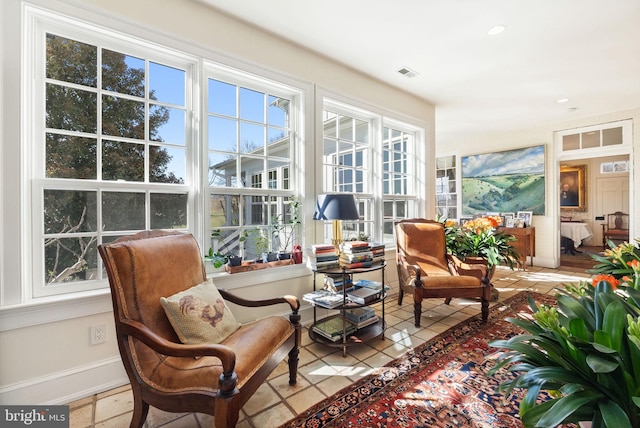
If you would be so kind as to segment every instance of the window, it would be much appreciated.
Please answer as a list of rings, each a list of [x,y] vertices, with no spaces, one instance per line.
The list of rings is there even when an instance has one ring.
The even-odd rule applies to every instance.
[[[453,219],[458,219],[456,177],[457,179],[456,155],[446,156],[436,158],[436,212],[439,217]]]
[[[605,151],[613,151],[618,150],[622,147],[631,145],[632,137],[631,120],[621,121],[556,132],[558,142],[556,145],[556,153],[561,154],[570,155],[578,152],[583,156],[585,151],[602,153]]]
[[[396,124],[386,121],[387,126],[383,127],[382,139],[383,149],[382,153],[383,161],[383,193],[383,242],[387,243],[394,242],[394,222],[400,220],[417,216],[416,197],[417,178],[416,171],[416,132],[404,129],[402,124]]]
[[[418,178],[416,172],[416,165],[418,161],[416,140],[421,139],[419,130],[407,124],[394,121],[378,114],[367,112],[325,98],[323,116],[322,177],[323,181],[322,192],[331,193],[354,193],[358,204],[360,219],[354,222],[343,222],[345,240],[366,238],[391,244],[394,240],[393,231],[393,222],[399,219],[412,217],[418,215],[417,198]],[[331,234],[331,226],[327,224],[324,231],[325,241]]]
[[[106,278],[96,246],[145,229],[174,229],[202,234],[199,241],[246,256],[256,256],[252,247],[261,229],[271,237],[270,248],[290,251],[299,235],[298,225],[291,222],[297,194],[294,142],[298,137],[303,91],[286,85],[90,25],[31,11],[38,25],[33,25],[33,47],[43,55],[30,55],[34,78],[28,97],[39,120],[31,120],[26,157],[32,160],[30,180],[32,192],[32,288],[27,295],[39,297],[107,287]],[[210,212],[207,221],[196,212]],[[203,135],[198,131],[204,117]]]
[[[212,67],[207,78],[207,123],[209,192],[211,201],[210,229],[218,236],[223,236],[224,240],[216,240],[212,243],[213,251],[238,254],[251,259],[261,257],[257,242],[259,236],[269,236],[268,251],[291,252],[299,231],[286,221],[286,216],[291,212],[291,198],[295,196],[295,183],[292,183],[290,172],[294,165],[293,143],[297,120],[294,107],[299,105],[300,94],[291,88],[275,85],[262,79],[234,79]]]
[[[63,33],[53,28],[42,35],[44,59],[35,63],[38,79],[34,92],[42,121],[33,121],[35,141],[40,143],[33,146],[34,156],[34,188],[38,197],[34,199],[33,293],[34,297],[103,287],[105,278],[97,254],[97,245],[134,231],[154,228],[187,229],[191,227],[189,213],[190,183],[188,163],[187,117],[191,114],[186,89],[192,63],[167,59],[162,53],[147,49],[144,53],[132,46],[112,40],[102,43],[92,42],[93,37],[81,31]]]

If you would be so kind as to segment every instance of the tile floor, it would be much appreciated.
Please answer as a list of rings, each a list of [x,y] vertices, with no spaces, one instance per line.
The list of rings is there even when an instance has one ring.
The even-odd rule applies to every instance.
[[[303,348],[301,349],[297,385],[293,386],[288,385],[288,369],[285,363],[279,365],[269,379],[248,402],[241,411],[238,428],[265,428],[276,427],[377,368],[398,357],[407,351],[467,318],[479,313],[479,303],[471,300],[454,299],[448,307],[441,299],[430,299],[423,302],[422,326],[418,330],[413,323],[413,313],[410,298],[406,296],[402,306],[397,306],[397,296],[389,296],[385,303],[387,327],[384,340],[376,340],[349,348],[348,355],[343,358],[341,349],[323,346],[309,340],[307,329],[303,331]],[[131,391],[128,385],[70,403],[70,428],[116,428],[127,427],[131,421],[132,403]],[[554,288],[566,282],[576,282],[582,277],[588,277],[583,270],[572,268],[548,269],[536,267],[527,267],[527,271],[511,271],[507,268],[499,267],[492,282],[500,293],[499,302],[521,290],[531,290],[543,293],[552,293]],[[202,414],[171,414],[151,408],[144,428],[196,428],[213,426],[213,417]]]

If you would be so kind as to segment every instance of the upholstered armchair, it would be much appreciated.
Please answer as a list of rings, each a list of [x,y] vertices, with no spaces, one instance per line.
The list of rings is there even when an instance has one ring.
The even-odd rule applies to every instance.
[[[183,343],[183,334],[178,334],[164,309],[166,297],[187,293],[202,286],[209,287],[199,246],[192,235],[174,232],[146,231],[130,237],[121,238],[109,244],[99,246],[99,252],[104,262],[111,289],[118,346],[133,391],[134,411],[130,427],[143,427],[150,405],[168,412],[198,412],[214,415],[216,428],[236,426],[240,410],[278,364],[288,357],[289,383],[296,384],[298,359],[301,336],[298,299],[292,295],[257,301],[245,300],[222,289],[215,291],[220,295],[211,306],[200,305],[201,312],[195,312],[213,326],[224,316],[228,315],[227,302],[249,307],[283,304],[291,308],[289,319],[275,315],[229,329],[230,335],[217,343]],[[178,316],[192,312],[199,307],[187,299],[180,299]]]
[[[444,227],[440,222],[423,219],[409,219],[396,222],[395,227],[399,289],[398,304],[401,305],[405,293],[410,293],[413,297],[415,326],[419,328],[422,310],[421,303],[424,298],[445,298],[446,305],[450,303],[451,299],[456,297],[479,298],[481,303],[481,311],[483,323],[487,321],[489,310],[489,301],[491,297],[491,289],[486,266],[478,264],[466,264],[456,257],[447,253]]]

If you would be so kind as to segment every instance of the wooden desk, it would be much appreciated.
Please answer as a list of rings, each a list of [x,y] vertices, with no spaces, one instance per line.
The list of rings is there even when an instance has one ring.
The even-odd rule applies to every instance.
[[[512,235],[517,239],[511,245],[517,250],[520,256],[519,263],[525,271],[526,269],[527,256],[530,257],[531,266],[533,266],[533,258],[535,255],[535,227],[518,228],[500,227],[497,231]]]

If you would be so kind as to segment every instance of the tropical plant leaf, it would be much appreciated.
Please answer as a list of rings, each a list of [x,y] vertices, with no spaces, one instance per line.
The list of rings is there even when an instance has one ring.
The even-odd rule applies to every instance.
[[[623,334],[627,324],[626,313],[622,304],[619,300],[613,300],[607,305],[604,313],[603,330],[607,332],[610,337],[611,343],[609,346],[619,352],[621,351],[621,346]]]
[[[551,407],[537,422],[536,426],[541,427],[555,427],[564,422],[571,422],[570,416],[584,406],[597,403],[597,401],[601,396],[601,394],[585,390],[571,395],[565,396],[556,401]]]
[[[600,412],[602,416],[603,420],[605,424],[608,428],[632,428],[632,425],[627,415],[621,407],[617,404],[611,400],[603,400],[598,403]]]
[[[587,363],[594,373],[609,373],[613,371],[620,366],[619,364],[596,355],[591,354],[586,357]]]

